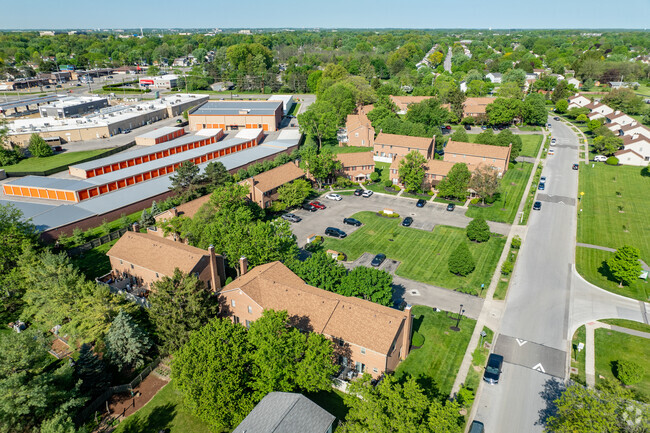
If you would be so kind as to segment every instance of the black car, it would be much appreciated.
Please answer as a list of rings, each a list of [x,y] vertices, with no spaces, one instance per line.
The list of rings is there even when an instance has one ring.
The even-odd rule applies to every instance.
[[[541,201],[535,201],[533,206],[533,210],[541,210],[542,205]]]
[[[484,433],[484,424],[481,422],[477,421],[473,421],[470,427],[469,433]]]
[[[487,364],[485,370],[483,379],[487,382],[493,384],[497,384],[499,380],[501,372],[502,365],[504,360],[503,356],[492,353],[489,356]]]
[[[344,218],[343,223],[346,224],[356,226],[361,226],[362,224],[359,220],[352,218]]]
[[[357,189],[354,191],[354,195],[357,196],[361,196],[364,190],[362,189]]]
[[[577,170],[579,169],[579,165],[577,164],[573,164],[572,167],[573,170]]]
[[[411,226],[412,222],[413,222],[413,218],[411,217],[407,217],[403,220],[402,225],[402,226],[407,227]]]
[[[416,204],[416,207],[420,207],[418,208],[424,207],[424,206],[426,202],[425,200],[421,199],[419,199]]]
[[[540,182],[538,186],[538,190],[542,191],[545,190],[545,183],[541,182]]]
[[[371,263],[371,266],[375,267],[379,267],[383,262],[386,258],[386,256],[385,255],[380,253],[381,254],[377,254],[373,259]]]
[[[340,238],[344,238],[348,235],[345,232],[337,228],[331,227],[327,227],[325,230],[325,234],[329,236]]]
[[[446,210],[452,212],[450,211],[454,211],[455,207],[455,204],[451,203],[450,202],[447,206]]]
[[[553,118],[555,121],[559,121],[561,119],[559,117],[555,117]]]
[[[312,205],[307,203],[308,204],[305,204],[301,207],[304,209],[311,212],[316,212],[317,210],[317,208]]]
[[[291,222],[296,222],[296,223],[301,221],[301,219],[299,216],[289,213],[281,216],[281,218]]]
[[[471,131],[471,125],[467,124],[465,126],[464,124],[464,129],[469,131],[470,129]]]

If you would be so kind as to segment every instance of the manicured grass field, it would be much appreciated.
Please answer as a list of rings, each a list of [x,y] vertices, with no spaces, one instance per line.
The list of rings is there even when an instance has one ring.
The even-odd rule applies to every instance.
[[[347,146],[342,147],[338,146],[331,146],[332,151],[337,154],[346,153],[360,153],[369,152],[373,149],[369,147]]]
[[[638,322],[632,320],[620,319],[604,319],[598,321],[605,323],[626,328],[643,332],[650,333],[650,325],[644,323]]]
[[[476,322],[471,319],[463,317],[460,323],[460,332],[454,332],[448,328],[456,324],[456,316],[446,312],[435,312],[429,307],[415,305],[412,311],[414,316],[413,323],[413,330],[421,334],[425,338],[423,346],[418,349],[412,349],[409,355],[398,367],[395,373],[397,379],[405,379],[409,375],[417,378],[423,376],[424,379],[434,383],[440,393],[446,395],[450,393]]]
[[[32,157],[21,160],[18,164],[2,167],[7,173],[19,172],[46,171],[58,167],[63,167],[62,170],[67,168],[67,166],[75,164],[79,161],[99,155],[100,155],[108,151],[105,149],[98,150],[80,151],[72,152],[70,151],[47,157]]]
[[[640,167],[626,166],[611,166],[601,163],[597,163],[593,166],[580,165],[580,191],[585,193],[581,200],[582,212],[579,212],[577,236],[578,242],[593,244],[614,248],[618,248],[624,245],[630,245],[639,248],[641,252],[641,257],[646,263],[650,263],[650,224],[648,224],[648,215],[650,215],[650,201],[647,196],[650,189],[650,173]],[[621,214],[619,206],[623,206]]]
[[[643,380],[637,384],[630,387],[642,393],[647,397],[650,396],[650,368],[648,365],[648,359],[650,359],[650,340],[606,329],[601,328],[595,330],[595,357],[596,377],[598,382],[601,375],[607,378],[614,378],[613,367],[614,362],[621,360],[625,360],[634,362],[644,367],[645,373]]]
[[[638,89],[635,90],[635,93],[645,98],[650,98],[650,86],[649,86],[642,84],[641,84]]]
[[[534,165],[530,163],[516,163],[513,168],[509,169],[506,173],[501,182],[501,190],[498,198],[493,204],[488,207],[482,207],[470,205],[466,213],[467,217],[475,218],[479,217],[492,221],[510,223],[514,221],[520,202]]]
[[[543,135],[541,134],[535,134],[519,135],[522,140],[522,150],[519,155],[523,156],[536,157],[542,140]],[[478,134],[468,134],[469,140],[471,142],[475,142]]]
[[[614,253],[586,247],[576,247],[576,269],[588,282],[614,293],[631,298],[647,301],[650,294],[650,283],[647,283],[640,279],[636,280],[631,286],[625,285],[621,288],[618,281],[612,276],[605,262],[610,258],[613,257]]]
[[[209,427],[196,417],[189,413],[182,407],[181,394],[173,386],[173,382],[171,382],[163,388],[140,410],[123,421],[114,432],[117,433],[149,433],[153,432],[166,431],[170,433],[214,433]]]
[[[391,219],[377,216],[374,212],[360,212],[352,216],[365,224],[345,239],[325,238],[324,248],[344,252],[350,260],[354,260],[365,252],[373,254],[384,253],[388,258],[402,262],[396,272],[399,276],[451,289],[456,289],[461,287],[478,289],[482,283],[488,285],[505,243],[505,238],[493,235],[488,242],[477,244],[468,241],[464,229],[438,225],[432,232],[411,228],[401,227],[399,218]],[[450,255],[460,242],[467,242],[476,264],[475,270],[468,277],[460,277],[449,272],[447,263]]]
[[[399,192],[390,192],[385,190],[384,183],[385,181],[390,179],[390,163],[382,162],[375,162],[375,171],[379,173],[380,179],[378,183],[365,185],[365,188],[373,191],[388,194],[395,195]]]

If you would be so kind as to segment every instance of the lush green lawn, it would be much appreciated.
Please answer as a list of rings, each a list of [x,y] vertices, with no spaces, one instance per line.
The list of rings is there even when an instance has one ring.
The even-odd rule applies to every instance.
[[[635,90],[635,93],[645,98],[650,98],[650,86],[649,86],[642,84],[641,84],[638,89]]]
[[[596,377],[598,382],[601,375],[607,378],[614,378],[613,367],[615,362],[619,360],[625,360],[634,362],[644,367],[645,373],[643,380],[639,383],[631,386],[634,389],[642,393],[647,397],[650,396],[650,367],[647,362],[650,358],[650,340],[606,329],[600,328],[595,330],[595,357]]]
[[[576,247],[576,270],[588,281],[597,286],[618,294],[640,300],[647,301],[650,294],[650,284],[639,279],[629,286],[619,287],[619,282],[612,276],[606,263],[609,258],[613,257],[614,253],[596,249],[584,247]]]
[[[490,328],[484,327],[483,330],[485,332],[486,336],[479,341],[479,343],[472,355],[472,366],[469,371],[463,387],[465,387],[474,391],[475,393],[479,385],[489,354],[489,348],[485,347],[485,342],[492,343],[494,333]],[[482,340],[483,344],[480,344]]]
[[[621,319],[604,319],[598,321],[617,326],[639,331],[643,332],[650,333],[650,325],[643,323],[631,320]]]
[[[294,103],[291,108],[287,115],[292,116],[297,116],[297,114],[299,111],[301,104],[299,103]]]
[[[376,216],[374,212],[360,212],[352,216],[365,224],[345,239],[325,238],[324,248],[344,252],[350,260],[354,260],[365,252],[373,254],[382,253],[386,254],[387,258],[402,262],[396,272],[400,276],[451,289],[466,288],[477,290],[482,283],[489,284],[505,242],[505,238],[493,235],[488,242],[477,244],[468,241],[464,229],[453,227],[437,225],[432,232],[400,226],[401,218],[390,219]],[[468,277],[460,277],[449,272],[447,262],[451,253],[460,242],[467,242],[477,267]]]
[[[434,312],[430,307],[415,305],[412,311],[414,316],[413,325],[413,331],[421,334],[424,338],[424,345],[418,349],[412,349],[406,360],[399,365],[395,373],[397,379],[405,379],[408,375],[423,379],[422,384],[436,386],[439,392],[446,395],[450,393],[476,322],[471,319],[463,317],[460,323],[460,332],[454,332],[448,328],[456,324],[456,316],[446,312]]]
[[[97,277],[104,275],[111,270],[110,260],[106,255],[107,251],[118,241],[115,240],[92,249],[84,253],[83,256],[77,256],[72,259],[72,263],[79,268],[79,269],[88,279],[93,280]]]
[[[523,194],[533,168],[533,164],[529,163],[515,163],[513,168],[509,169],[506,173],[501,182],[501,189],[495,202],[488,207],[483,207],[470,205],[466,213],[467,217],[475,218],[479,217],[492,221],[510,223],[514,221]]]
[[[108,151],[105,149],[98,150],[80,151],[73,152],[69,151],[46,157],[32,157],[21,160],[18,164],[2,167],[7,173],[18,172],[44,171],[59,167],[67,168],[67,166],[75,164],[79,161],[99,155],[100,155]]]
[[[388,194],[396,195],[399,192],[390,192],[385,190],[384,183],[385,181],[390,179],[390,163],[380,162],[375,162],[375,171],[379,173],[380,179],[378,183],[365,185],[365,188],[373,191]]]
[[[158,432],[163,430],[172,433],[214,433],[207,425],[191,414],[186,411],[182,406],[181,395],[173,386],[173,382],[171,382],[163,388],[140,410],[123,421],[114,432],[117,433],[147,433]]]
[[[579,343],[586,344],[586,330],[583,324],[575,333],[572,339],[571,366],[578,369],[578,375],[572,375],[572,379],[577,380],[579,383],[586,384],[585,360],[586,354],[586,350],[578,351],[578,347]]]
[[[626,245],[635,246],[641,250],[641,259],[650,264],[650,224],[648,224],[648,215],[650,215],[650,201],[647,196],[650,189],[650,175],[643,176],[641,167],[625,166],[611,166],[602,163],[591,166],[580,165],[580,191],[585,193],[581,201],[582,212],[579,212],[577,237],[580,242],[616,248]],[[623,206],[621,214],[619,206]]]
[[[536,157],[542,140],[543,134],[530,134],[528,135],[519,135],[522,140],[522,150],[519,155],[523,156]],[[478,134],[468,134],[469,140],[472,143],[476,141]]]

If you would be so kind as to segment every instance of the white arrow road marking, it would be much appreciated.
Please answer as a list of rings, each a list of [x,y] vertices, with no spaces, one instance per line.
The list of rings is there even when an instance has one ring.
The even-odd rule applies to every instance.
[[[520,347],[527,343],[527,341],[525,340],[516,339],[516,341]]]
[[[541,363],[537,363],[533,368],[532,366],[533,370],[539,371],[543,373],[545,373],[545,371]]]

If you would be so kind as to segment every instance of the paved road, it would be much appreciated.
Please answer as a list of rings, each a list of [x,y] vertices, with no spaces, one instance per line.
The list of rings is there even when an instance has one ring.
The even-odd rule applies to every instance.
[[[416,200],[402,197],[380,194],[375,194],[368,198],[353,196],[343,196],[342,201],[333,201],[322,198],[321,202],[326,205],[328,209],[311,212],[300,209],[294,212],[304,220],[298,223],[292,223],[292,229],[300,246],[304,245],[307,241],[307,237],[312,234],[322,235],[326,227],[331,226],[339,228],[350,234],[357,228],[342,224],[343,218],[349,217],[360,211],[378,211],[388,208],[392,209],[402,217],[411,216],[414,220],[412,228],[432,231],[435,225],[448,225],[458,227],[466,227],[472,219],[465,216],[466,209],[458,207],[452,212],[446,211],[446,205],[441,203],[429,202],[422,208],[415,207]],[[488,222],[489,226],[493,232],[507,235],[510,227],[508,224]]]
[[[452,64],[452,49],[450,46],[448,49],[447,55],[444,61],[444,70],[450,72],[451,72]]]

